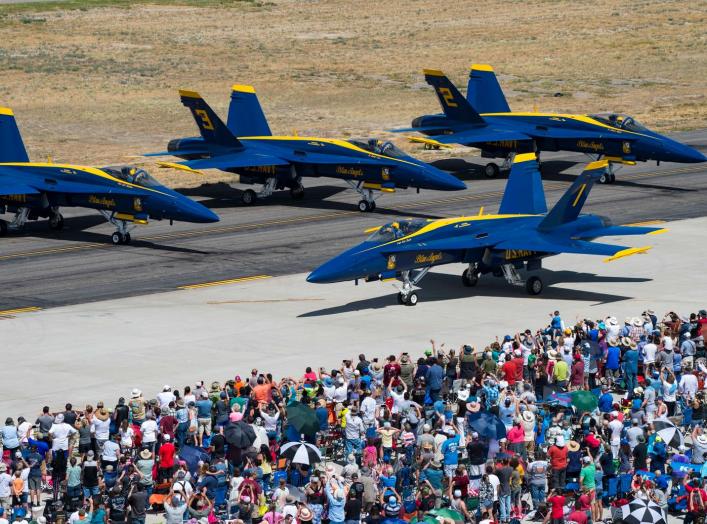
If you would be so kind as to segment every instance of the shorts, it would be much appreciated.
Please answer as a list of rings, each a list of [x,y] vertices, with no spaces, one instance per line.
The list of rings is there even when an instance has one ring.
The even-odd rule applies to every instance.
[[[198,418],[198,432],[199,436],[206,434],[207,436],[211,434],[211,418]]]
[[[444,472],[446,477],[450,478],[454,477],[454,475],[458,466],[458,464],[452,464],[446,465],[445,463],[444,468]]]
[[[28,480],[29,491],[37,491],[41,490],[41,484],[42,478],[40,477],[29,477]]]

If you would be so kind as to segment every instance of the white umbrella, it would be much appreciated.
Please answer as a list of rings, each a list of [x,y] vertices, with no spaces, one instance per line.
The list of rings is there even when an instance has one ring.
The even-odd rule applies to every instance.
[[[621,507],[622,524],[667,524],[665,516],[661,507],[651,500],[646,500],[638,498]]]
[[[300,442],[290,442],[283,445],[280,449],[280,456],[289,459],[291,462],[308,465],[322,461],[322,457],[320,451],[315,445],[302,441]]]
[[[684,444],[684,437],[682,431],[671,422],[666,420],[655,420],[653,424],[657,434],[669,446],[676,448]]]

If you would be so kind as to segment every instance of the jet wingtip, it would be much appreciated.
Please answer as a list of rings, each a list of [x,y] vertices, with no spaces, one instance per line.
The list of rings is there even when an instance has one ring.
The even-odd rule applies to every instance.
[[[652,249],[652,246],[642,246],[644,247],[631,248],[627,248],[619,251],[613,255],[604,259],[604,262],[611,262],[619,259],[638,254],[643,254]]]

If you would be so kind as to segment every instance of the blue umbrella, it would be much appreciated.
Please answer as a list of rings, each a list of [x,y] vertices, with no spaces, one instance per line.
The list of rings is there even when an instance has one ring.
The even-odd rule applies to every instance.
[[[499,417],[489,412],[480,412],[476,413],[470,414],[469,426],[481,436],[490,439],[499,440],[506,437],[506,430],[505,426]]]

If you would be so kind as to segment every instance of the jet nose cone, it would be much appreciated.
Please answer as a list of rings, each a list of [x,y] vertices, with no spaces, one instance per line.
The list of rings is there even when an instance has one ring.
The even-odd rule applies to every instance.
[[[449,191],[454,191],[463,190],[467,188],[466,184],[453,175],[447,172],[426,164],[425,166],[421,166],[422,174],[429,189]]]
[[[178,207],[178,214],[182,216],[181,220],[196,223],[210,223],[217,222],[220,220],[219,216],[208,208],[201,204],[185,197]]]
[[[682,163],[699,163],[707,161],[707,157],[699,151],[687,145],[674,141],[672,141],[666,148],[670,157],[670,161]]]
[[[306,278],[307,282],[312,283],[328,283],[336,281],[335,276],[336,273],[327,268],[327,264],[324,264],[310,273]]]
[[[328,261],[323,264],[310,273],[306,280],[311,283],[330,283],[348,280],[355,278],[356,266],[358,259],[355,255],[352,257],[347,253],[343,253]]]

